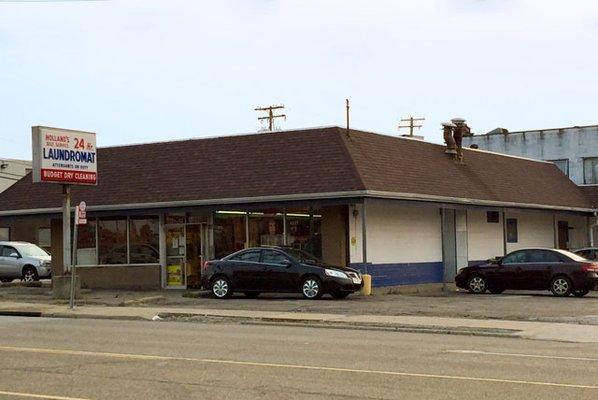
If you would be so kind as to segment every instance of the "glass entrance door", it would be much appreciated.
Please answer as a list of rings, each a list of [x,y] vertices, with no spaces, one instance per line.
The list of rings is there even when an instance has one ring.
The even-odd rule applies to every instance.
[[[187,286],[191,288],[198,288],[200,284],[200,278],[201,266],[203,262],[203,248],[202,246],[203,242],[202,237],[203,225],[199,224],[187,224],[186,227],[186,278]]]
[[[166,225],[166,288],[185,288],[187,284],[186,280],[187,276],[186,267],[186,245],[185,224],[178,224],[174,225]]]

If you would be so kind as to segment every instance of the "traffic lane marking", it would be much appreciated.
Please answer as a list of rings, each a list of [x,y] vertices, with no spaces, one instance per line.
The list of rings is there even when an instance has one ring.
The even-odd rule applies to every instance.
[[[36,394],[19,392],[0,391],[0,396],[10,396],[17,397],[34,398],[38,399],[59,400],[90,400],[88,399],[69,397],[49,395]]]
[[[515,353],[493,352],[482,351],[474,350],[445,350],[444,353],[464,354],[479,355],[500,356],[509,357],[532,358],[546,359],[565,360],[579,361],[598,362],[598,358],[580,357],[559,356],[543,355],[533,354]]]
[[[124,359],[141,360],[180,361],[230,365],[278,368],[352,373],[376,375],[434,379],[466,381],[512,384],[538,386],[598,390],[598,386],[592,385],[571,384],[565,383],[519,380],[450,375],[373,370],[317,366],[290,364],[269,363],[242,361],[211,359],[165,356],[119,353],[84,351],[60,349],[34,348],[20,347],[0,346],[0,351],[13,352],[22,352],[80,356],[89,356]]]

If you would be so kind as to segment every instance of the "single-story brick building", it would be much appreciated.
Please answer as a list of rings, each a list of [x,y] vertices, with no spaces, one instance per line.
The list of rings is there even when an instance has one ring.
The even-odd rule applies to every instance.
[[[589,199],[552,163],[463,148],[464,160],[459,163],[445,153],[444,145],[337,127],[318,128],[102,148],[98,149],[98,185],[72,187],[73,205],[84,199],[87,204],[89,224],[80,229],[77,248],[78,270],[85,288],[182,288],[197,285],[202,261],[217,258],[245,247],[260,245],[286,245],[308,250],[331,264],[351,265],[372,274],[374,287],[452,282],[458,268],[521,248],[532,246],[575,248],[588,245],[594,209]],[[39,243],[51,249],[54,275],[62,274],[61,186],[54,184],[33,184],[30,174],[0,195],[0,227],[11,239]]]

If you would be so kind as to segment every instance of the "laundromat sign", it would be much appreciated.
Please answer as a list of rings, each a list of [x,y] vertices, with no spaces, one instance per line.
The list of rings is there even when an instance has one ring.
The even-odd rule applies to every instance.
[[[34,126],[32,130],[33,158],[33,183],[42,182],[68,184],[97,185],[97,164],[96,137],[95,133],[38,126]]]

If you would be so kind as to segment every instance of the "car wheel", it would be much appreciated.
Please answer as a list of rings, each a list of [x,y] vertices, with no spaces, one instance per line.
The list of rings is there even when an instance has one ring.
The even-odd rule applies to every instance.
[[[30,266],[24,268],[22,275],[22,281],[29,283],[31,282],[38,281],[39,277],[36,269]]]
[[[589,293],[589,290],[587,289],[583,290],[576,291],[573,293],[575,297],[583,297]]]
[[[233,292],[230,282],[227,278],[221,276],[214,279],[211,285],[211,289],[212,293],[216,298],[221,299],[229,298],[232,296]]]
[[[572,292],[572,282],[568,277],[564,276],[557,276],[552,279],[550,286],[550,291],[556,296],[561,297],[565,297],[569,296]]]
[[[503,293],[505,289],[503,288],[489,288],[490,293],[495,294],[499,294]]]
[[[247,291],[249,292],[244,292],[244,295],[248,298],[254,299],[258,297],[260,294],[260,292]]]
[[[351,293],[349,292],[334,292],[330,295],[335,299],[344,299]]]
[[[318,278],[311,276],[305,278],[302,282],[301,289],[304,298],[309,299],[317,299],[321,298],[323,294],[323,290],[321,281]]]
[[[487,287],[486,279],[483,276],[479,275],[475,275],[471,277],[470,277],[468,281],[467,288],[468,286],[468,291],[473,294],[482,294],[486,291]]]

